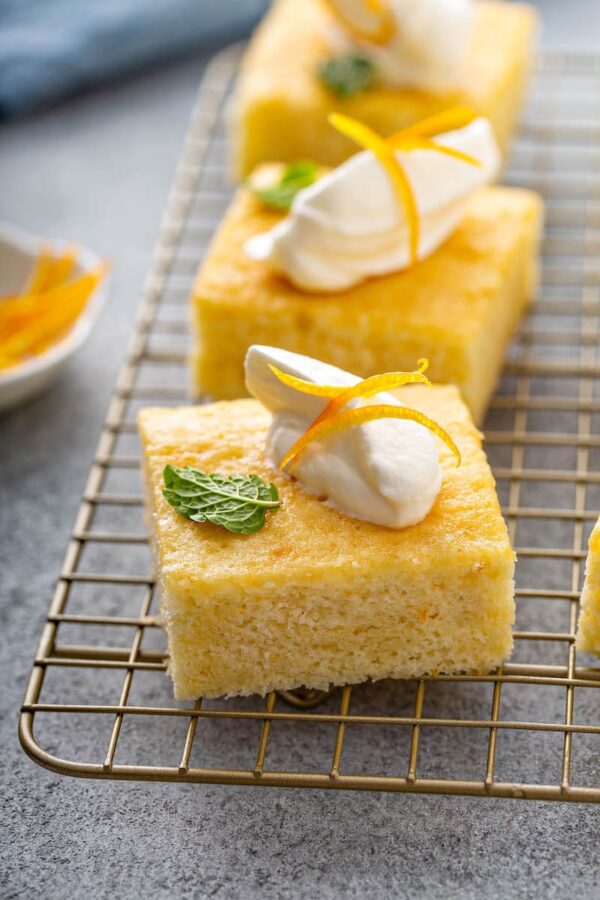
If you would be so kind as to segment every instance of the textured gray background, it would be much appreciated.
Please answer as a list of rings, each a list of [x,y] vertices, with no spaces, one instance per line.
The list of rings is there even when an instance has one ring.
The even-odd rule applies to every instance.
[[[29,668],[113,383],[124,350],[188,114],[205,60],[198,58],[80,98],[41,115],[0,130],[0,215],[44,235],[70,236],[90,245],[115,262],[110,305],[87,348],[48,394],[0,420],[0,586],[3,689],[1,693],[3,776],[0,894],[7,897],[315,897],[564,897],[597,898],[600,808],[455,798],[256,790],[218,787],[104,783],[64,779],[45,772],[24,757],[16,738],[17,715]],[[594,0],[544,2],[547,45],[597,49],[600,35],[600,4]]]

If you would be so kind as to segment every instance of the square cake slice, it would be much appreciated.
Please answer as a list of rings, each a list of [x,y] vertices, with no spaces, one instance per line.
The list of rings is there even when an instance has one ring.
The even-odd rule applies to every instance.
[[[337,165],[356,150],[351,142],[328,125],[327,113],[339,111],[358,119],[385,136],[453,105],[467,105],[490,120],[503,153],[507,152],[523,103],[530,70],[537,15],[530,5],[508,2],[476,2],[471,40],[466,59],[466,86],[462,91],[439,95],[413,89],[395,89],[377,86],[340,100],[322,84],[317,74],[319,65],[339,53],[330,39],[337,25],[324,0],[277,0],[254,36],[243,62],[234,103],[233,130],[236,170],[239,175],[249,174],[261,161],[311,158],[328,165]]]
[[[595,654],[600,657],[600,518],[594,528],[590,537],[584,584],[580,600],[581,610],[578,626],[576,645],[578,650]]]
[[[490,671],[511,654],[514,613],[514,557],[479,434],[455,387],[403,388],[400,397],[435,419],[451,434],[462,452],[462,465],[457,468],[449,450],[439,443],[445,481],[429,515],[417,525],[397,531],[349,518],[303,490],[298,483],[274,472],[265,455],[265,437],[271,416],[254,399],[223,402],[194,407],[146,409],[139,416],[148,506],[175,692],[178,699],[259,693],[302,686],[317,688],[381,678],[415,678],[426,674]],[[227,475],[253,473],[278,486],[282,505],[256,534],[239,537],[209,523],[197,524],[179,515],[162,495],[164,465],[190,466]]]
[[[537,272],[537,252],[542,220],[542,204],[538,194],[522,189],[494,187],[480,190],[469,199],[464,219],[449,239],[428,258],[409,269],[375,278],[337,294],[304,293],[273,272],[267,264],[250,259],[243,250],[246,240],[273,227],[283,214],[270,210],[244,188],[239,191],[214,238],[198,274],[192,298],[195,328],[194,379],[196,391],[217,400],[246,396],[243,365],[247,348],[253,344],[271,345],[314,357],[365,377],[384,371],[411,370],[420,355],[429,358],[432,381],[458,385],[477,423],[482,420],[505,358],[506,347],[535,291]]]

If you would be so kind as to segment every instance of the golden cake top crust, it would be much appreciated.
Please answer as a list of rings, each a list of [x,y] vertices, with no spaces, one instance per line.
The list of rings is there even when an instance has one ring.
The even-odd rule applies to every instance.
[[[407,330],[440,331],[448,344],[448,336],[457,333],[461,346],[467,336],[478,334],[502,283],[508,258],[514,247],[514,231],[536,230],[542,214],[540,195],[524,189],[493,187],[479,190],[469,199],[464,219],[448,240],[429,257],[409,269],[370,279],[345,291],[333,294],[307,293],[298,289],[264,263],[251,260],[243,250],[246,239],[271,229],[282,217],[282,213],[271,210],[246,189],[239,190],[213,240],[196,280],[194,292],[205,303],[226,301],[232,309],[249,306],[275,317],[280,309],[295,313],[301,329],[303,311],[309,303],[316,303],[325,312],[333,330],[343,333],[347,323],[361,321],[364,311],[369,310],[370,328],[387,330],[390,316],[401,317]]]
[[[280,584],[293,574],[295,579],[348,578],[397,572],[429,571],[433,576],[453,570],[467,571],[513,557],[496,495],[494,481],[481,446],[481,439],[455,387],[413,387],[397,392],[406,402],[435,419],[450,433],[462,452],[462,466],[457,468],[449,450],[439,442],[445,480],[433,508],[424,521],[406,529],[394,530],[349,518],[307,493],[294,481],[274,471],[265,456],[264,445],[270,415],[254,400],[240,400],[193,407],[145,409],[140,413],[139,422],[147,481],[151,494],[161,577],[170,590],[186,594],[202,585],[225,587],[228,581],[234,586]],[[163,469],[166,463],[224,473],[255,473],[278,486],[282,502],[280,510],[268,516],[263,530],[242,538],[210,524],[196,524],[177,514],[162,495]]]

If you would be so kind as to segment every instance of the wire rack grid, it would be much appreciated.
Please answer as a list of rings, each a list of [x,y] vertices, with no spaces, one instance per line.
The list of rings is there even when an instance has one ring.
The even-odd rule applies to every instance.
[[[187,301],[196,266],[227,203],[225,110],[242,49],[234,46],[214,59],[201,86],[167,207],[136,331],[108,412],[26,692],[19,729],[22,746],[33,759],[55,772],[82,777],[394,791],[600,802],[600,668],[577,660],[574,641],[587,538],[600,508],[600,116],[600,56],[553,54],[541,58],[525,121],[515,146],[507,182],[539,189],[548,206],[542,279],[537,302],[512,349],[486,423],[486,444],[512,540],[518,552],[516,646],[512,661],[490,675],[462,675],[346,687],[325,696],[281,695],[223,701],[174,702],[166,673],[165,648],[143,518],[135,415],[140,406],[186,403]]]

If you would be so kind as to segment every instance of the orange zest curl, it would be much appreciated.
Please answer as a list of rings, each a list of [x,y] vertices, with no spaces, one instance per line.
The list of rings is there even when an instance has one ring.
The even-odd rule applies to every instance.
[[[337,113],[330,113],[329,122],[341,133],[355,141],[360,146],[372,152],[385,170],[391,182],[401,206],[405,211],[409,233],[409,257],[411,265],[416,262],[420,236],[420,226],[416,202],[410,183],[402,166],[395,156],[394,147],[366,125],[350,117]]]
[[[464,127],[476,118],[476,114],[464,107],[455,107],[399,131],[384,139],[368,126],[351,117],[336,113],[330,113],[328,120],[332,126],[363,148],[373,153],[387,173],[407,220],[409,243],[409,264],[413,265],[417,261],[420,238],[420,221],[413,189],[401,163],[397,157],[395,151],[409,152],[416,149],[432,150],[451,157],[473,166],[481,166],[480,161],[466,153],[436,143],[431,138],[445,131]]]
[[[315,384],[283,372],[273,365],[269,365],[270,370],[283,383],[303,393],[315,396],[330,398],[330,402],[316,418],[308,429],[288,451],[278,465],[281,471],[294,462],[310,443],[351,427],[356,427],[367,422],[382,418],[392,418],[412,420],[426,427],[439,437],[452,450],[460,466],[461,456],[455,443],[443,428],[424,414],[408,407],[385,404],[374,404],[341,411],[352,400],[369,398],[381,392],[392,390],[411,383],[431,384],[424,373],[429,365],[428,360],[423,358],[418,361],[418,369],[412,372],[392,372],[369,377],[348,388],[337,386]]]
[[[413,372],[398,372],[386,373],[369,377],[348,388],[319,385],[286,375],[273,366],[269,366],[280,380],[302,392],[318,396],[333,398],[313,423],[313,426],[335,414],[351,401],[355,399],[372,397],[378,393],[397,389],[410,383],[422,383],[430,386],[430,380],[423,374],[429,365],[428,359],[419,359],[418,364],[419,368]]]
[[[352,427],[356,427],[371,421],[384,418],[392,418],[414,421],[426,427],[439,437],[450,449],[454,454],[459,466],[461,461],[460,451],[452,439],[442,427],[424,414],[411,408],[386,404],[365,406],[348,410],[313,424],[290,449],[283,458],[279,466],[280,470],[284,469],[298,457],[307,447],[311,443]]]
[[[319,385],[285,373],[272,364],[268,364],[269,369],[282,383],[303,393],[321,397],[336,397],[344,388],[337,386]]]
[[[445,132],[459,129],[465,127],[480,115],[469,107],[463,106],[454,106],[432,115],[400,130],[389,137],[392,142],[397,138],[405,136],[413,136],[431,138]]]
[[[429,365],[428,359],[418,359],[418,369],[413,372],[394,372],[370,377],[361,381],[349,388],[331,385],[319,385],[289,374],[282,371],[272,364],[268,364],[269,369],[282,383],[303,393],[315,396],[330,398],[336,398],[336,405],[343,406],[351,399],[359,397],[368,397],[382,391],[393,390],[409,383],[422,383],[431,384],[424,374]],[[342,397],[346,398],[339,403]]]
[[[314,425],[336,414],[351,401],[360,398],[364,399],[372,397],[379,393],[394,390],[411,383],[421,383],[430,386],[430,381],[423,373],[428,364],[427,360],[418,361],[425,364],[424,368],[411,373],[399,372],[382,374],[370,377],[347,389],[340,393],[334,398],[317,418],[313,424]]]

